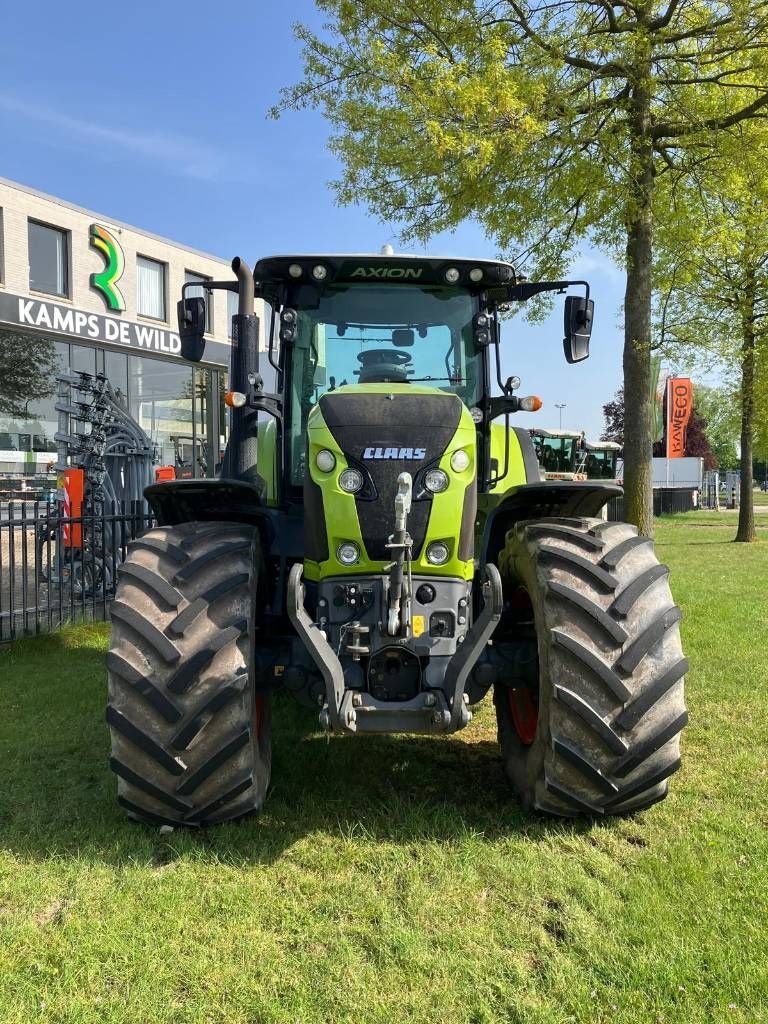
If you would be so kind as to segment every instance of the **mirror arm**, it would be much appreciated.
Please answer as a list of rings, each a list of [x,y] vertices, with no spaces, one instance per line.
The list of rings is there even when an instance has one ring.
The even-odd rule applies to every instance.
[[[519,400],[517,396],[506,394],[501,396],[495,396],[490,399],[488,415],[488,419],[492,420],[503,414],[508,416],[509,414],[518,412],[520,407]]]
[[[277,420],[282,424],[283,418],[283,402],[282,395],[265,392],[263,379],[259,373],[249,375],[246,403],[247,408],[260,412],[265,412]]]
[[[505,298],[510,301],[525,301],[538,294],[550,291],[564,293],[569,287],[580,286],[585,287],[585,298],[588,303],[590,295],[590,286],[586,280],[564,280],[560,281],[522,282],[507,286],[505,290]]]

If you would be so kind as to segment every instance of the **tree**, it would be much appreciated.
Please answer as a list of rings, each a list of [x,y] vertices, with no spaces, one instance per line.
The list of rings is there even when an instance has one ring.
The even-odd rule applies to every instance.
[[[605,427],[601,436],[601,440],[609,440],[624,445],[624,389],[620,387],[612,400],[603,405],[603,414],[605,422]]]
[[[714,352],[734,381],[740,415],[740,461],[741,495],[736,541],[755,541],[753,498],[753,447],[763,416],[765,385],[759,377],[768,360],[768,227],[764,216],[768,195],[768,132],[763,125],[752,125],[729,138],[716,159],[696,171],[682,193],[686,200],[695,190],[695,217],[690,201],[679,203],[679,227],[675,237],[662,231],[659,248],[673,269],[666,272],[671,284],[665,301],[664,332],[668,338]],[[685,233],[686,243],[681,249],[678,235]]]
[[[324,39],[303,26],[296,31],[304,49],[305,80],[283,94],[283,107],[321,105],[336,131],[331,144],[345,166],[336,190],[342,203],[365,203],[385,220],[404,224],[404,237],[424,239],[471,216],[479,220],[504,250],[532,263],[536,275],[561,274],[578,239],[586,237],[625,260],[626,279],[623,365],[626,400],[625,473],[627,515],[646,535],[652,532],[650,458],[652,429],[650,403],[651,312],[654,223],[668,212],[655,202],[660,178],[683,174],[717,145],[720,136],[768,106],[767,8],[761,0],[495,0],[315,0],[331,20]]]
[[[707,430],[707,421],[698,414],[695,403],[694,403],[686,430],[685,443],[685,456],[702,458],[704,471],[710,471],[718,468],[718,461],[710,445]]]
[[[54,391],[54,377],[57,366],[54,342],[49,339],[37,339],[33,341],[18,333],[0,331],[0,413],[12,417],[26,418],[29,403],[51,396]]]
[[[717,461],[717,467],[722,471],[738,469],[739,461],[737,447],[740,431],[740,420],[737,395],[724,383],[722,387],[714,388],[696,384],[694,392],[694,411],[706,422],[706,435],[712,451]]]

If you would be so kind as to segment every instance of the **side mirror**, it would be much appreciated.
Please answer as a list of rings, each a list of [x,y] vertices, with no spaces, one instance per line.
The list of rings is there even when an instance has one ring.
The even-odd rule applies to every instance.
[[[565,355],[567,362],[573,364],[589,357],[589,345],[593,321],[594,305],[593,300],[588,300],[580,296],[569,296],[565,299],[564,314],[564,327],[565,337],[563,342]]]
[[[181,354],[184,359],[194,362],[199,362],[203,355],[205,347],[204,335],[206,327],[206,306],[204,298],[195,296],[182,299],[177,304],[177,312]]]
[[[409,328],[402,328],[400,329],[393,329],[392,334],[392,343],[397,347],[413,347],[415,340],[414,331]]]

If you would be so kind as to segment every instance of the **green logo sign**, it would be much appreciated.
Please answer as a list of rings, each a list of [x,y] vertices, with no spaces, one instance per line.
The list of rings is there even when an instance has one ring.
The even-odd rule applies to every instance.
[[[90,245],[102,254],[106,262],[105,270],[90,275],[90,285],[101,292],[105,299],[109,309],[116,311],[124,311],[126,307],[124,298],[117,284],[124,271],[124,256],[121,246],[111,233],[103,226],[96,224],[92,224],[89,231]]]

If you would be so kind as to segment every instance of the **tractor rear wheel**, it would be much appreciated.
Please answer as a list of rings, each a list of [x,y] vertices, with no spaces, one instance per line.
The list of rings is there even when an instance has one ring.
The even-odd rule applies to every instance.
[[[271,770],[270,697],[255,692],[251,649],[257,623],[258,582],[262,559],[258,534],[241,524],[200,522],[153,529],[129,546],[112,607],[112,638],[108,657],[108,721],[111,737],[111,766],[118,777],[118,799],[131,818],[151,824],[201,826],[236,818],[259,809],[265,797]]]
[[[682,682],[688,664],[682,653],[678,625],[681,615],[670,594],[667,567],[658,563],[651,542],[627,524],[587,519],[551,519],[521,523],[509,532],[499,560],[507,604],[516,609],[519,627],[535,630],[539,684],[533,687],[510,679],[494,687],[499,739],[507,775],[524,806],[561,816],[621,814],[646,807],[666,797],[669,777],[680,765],[680,734],[687,721]]]

